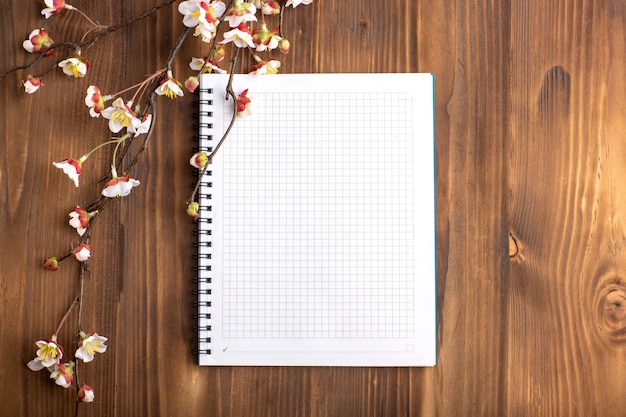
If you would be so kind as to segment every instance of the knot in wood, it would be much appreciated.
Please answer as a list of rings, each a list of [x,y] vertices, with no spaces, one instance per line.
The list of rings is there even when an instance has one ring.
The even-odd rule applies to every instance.
[[[519,249],[518,242],[516,238],[513,234],[512,231],[509,235],[508,245],[509,249],[509,257],[512,258],[518,255],[519,253]]]
[[[606,337],[610,342],[626,345],[626,283],[618,277],[613,276],[601,280],[596,295],[596,309],[598,322],[598,327],[602,335]]]
[[[623,326],[626,322],[626,291],[619,289],[614,289],[604,296],[604,311],[605,321],[612,323],[618,326],[622,324]]]

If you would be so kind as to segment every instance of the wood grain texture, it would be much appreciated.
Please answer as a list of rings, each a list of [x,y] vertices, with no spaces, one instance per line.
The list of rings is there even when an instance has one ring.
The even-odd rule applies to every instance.
[[[511,415],[623,415],[626,403],[624,386],[620,382],[624,368],[626,323],[624,312],[624,171],[624,79],[624,2],[574,2],[557,6],[536,2],[515,5],[513,24],[511,95],[511,164],[509,177],[511,190],[511,232],[518,243],[519,252],[511,258],[508,347],[509,360],[517,365],[509,368],[508,378],[526,383],[508,394]]]
[[[92,363],[81,365],[80,378],[96,387],[96,401],[79,409],[82,416],[338,416],[621,416],[626,405],[626,357],[625,194],[623,184],[626,162],[624,78],[626,5],[623,1],[510,2],[506,1],[431,1],[318,0],[289,12],[284,25],[292,43],[292,52],[282,59],[284,72],[434,72],[436,81],[438,306],[439,318],[439,364],[433,368],[198,368],[193,352],[193,228],[182,210],[192,184],[188,158],[192,148],[192,98],[158,102],[158,129],[144,159],[132,173],[143,182],[131,195],[110,205],[93,229],[94,250],[87,279],[82,325],[109,337],[109,350]],[[78,190],[50,162],[83,153],[108,136],[106,124],[92,121],[82,101],[86,87],[94,82],[112,91],[135,83],[162,66],[183,28],[174,5],[83,50],[93,63],[87,78],[74,81],[56,71],[45,76],[45,88],[31,97],[19,90],[23,72],[0,79],[0,248],[3,258],[0,285],[0,353],[5,367],[0,375],[0,416],[72,416],[74,409],[73,393],[54,386],[44,373],[33,373],[24,366],[34,356],[36,339],[48,337],[77,291],[77,272],[70,263],[54,274],[40,268],[43,260],[76,244],[75,232],[66,226],[68,211],[98,195],[97,176],[110,164],[104,154],[91,157]],[[33,28],[45,26],[57,42],[63,32],[77,39],[82,33],[69,12],[47,21],[39,15],[43,1],[0,0],[0,69],[28,62],[20,44]],[[75,0],[72,4],[104,23],[120,23],[154,6],[158,1],[94,2]],[[190,37],[173,69],[183,75],[200,42]],[[71,325],[59,337],[71,339]]]

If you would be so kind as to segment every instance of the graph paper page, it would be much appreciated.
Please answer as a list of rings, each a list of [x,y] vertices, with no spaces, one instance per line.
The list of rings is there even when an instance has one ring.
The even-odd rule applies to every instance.
[[[252,115],[238,119],[211,166],[211,264],[210,355],[201,355],[201,365],[290,365],[407,366],[434,365],[436,353],[433,79],[432,74],[302,74],[298,75],[234,76],[233,87],[237,94],[246,88],[252,101]],[[221,137],[232,117],[232,100],[224,101],[227,76],[209,74],[202,78],[202,88],[211,88],[213,107],[210,118],[213,137]]]

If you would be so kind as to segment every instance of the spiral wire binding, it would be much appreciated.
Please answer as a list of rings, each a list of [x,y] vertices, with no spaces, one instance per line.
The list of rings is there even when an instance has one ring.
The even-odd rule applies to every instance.
[[[212,259],[209,251],[212,246],[211,242],[202,238],[211,236],[210,226],[213,220],[209,217],[213,208],[209,205],[201,204],[200,211],[200,217],[197,221],[197,228],[194,232],[196,239],[193,245],[195,249],[194,256],[196,263],[194,270],[196,274],[193,281],[195,286],[193,293],[196,297],[194,304],[196,312],[193,316],[196,321],[194,342],[196,346],[193,353],[198,356],[211,354],[211,348],[206,346],[211,344],[211,325],[207,323],[212,319],[210,311],[211,305],[211,291],[210,287],[211,281],[211,265],[206,263]],[[194,152],[203,151],[209,153],[214,149],[207,144],[214,138],[205,132],[213,127],[209,121],[213,114],[209,109],[213,102],[208,96],[213,93],[211,88],[198,88],[199,95],[194,104],[197,108],[193,115],[195,121],[194,126],[196,133],[193,138],[195,143]],[[209,201],[212,196],[211,192],[212,182],[206,181],[201,184],[197,197],[199,201]],[[209,177],[213,174],[208,168],[204,176]]]

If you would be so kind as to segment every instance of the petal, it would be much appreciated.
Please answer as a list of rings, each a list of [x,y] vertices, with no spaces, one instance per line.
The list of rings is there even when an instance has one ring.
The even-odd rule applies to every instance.
[[[197,6],[194,1],[184,1],[179,4],[178,9],[180,13],[185,15],[193,13],[193,12],[197,7]]]
[[[119,123],[112,119],[110,119],[109,122],[109,129],[114,133],[118,133],[123,127],[124,126],[120,123]]]
[[[117,184],[113,185],[109,185],[104,188],[101,193],[104,196],[110,198],[114,198],[118,196]]]
[[[30,53],[33,53],[35,49],[34,45],[33,44],[30,40],[25,40],[23,43],[23,45],[24,49]]]
[[[27,363],[27,367],[33,371],[39,371],[43,369],[44,369],[44,367],[40,359],[39,358],[35,358]]]
[[[219,1],[212,4],[213,12],[216,18],[217,17],[221,17],[224,13],[226,11],[226,7],[224,3],[220,1]]]

